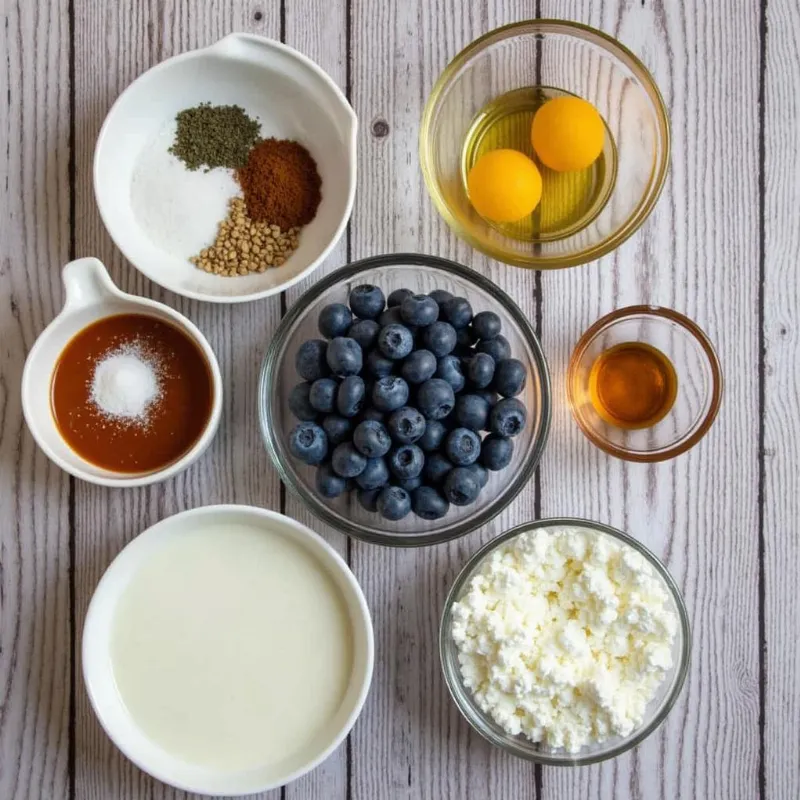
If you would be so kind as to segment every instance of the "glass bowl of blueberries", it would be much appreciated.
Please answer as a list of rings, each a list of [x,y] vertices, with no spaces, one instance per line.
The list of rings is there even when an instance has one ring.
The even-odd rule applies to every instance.
[[[344,267],[321,279],[292,306],[282,320],[263,360],[259,388],[259,414],[264,443],[285,484],[322,520],[346,534],[373,543],[400,546],[430,545],[459,537],[489,522],[512,501],[531,477],[545,447],[551,416],[551,390],[546,360],[532,326],[514,301],[486,277],[458,263],[418,253],[370,257]]]

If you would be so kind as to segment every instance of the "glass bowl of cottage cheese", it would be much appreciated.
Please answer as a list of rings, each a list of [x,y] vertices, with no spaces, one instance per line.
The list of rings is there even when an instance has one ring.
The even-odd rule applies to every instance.
[[[490,742],[516,756],[549,765],[585,765],[615,757],[642,742],[663,722],[681,691],[688,668],[691,640],[687,611],[675,581],[657,557],[631,536],[603,524],[579,519],[561,518],[525,523],[497,537],[475,553],[458,576],[446,600],[440,628],[440,653],[445,680],[456,705],[473,728]]]

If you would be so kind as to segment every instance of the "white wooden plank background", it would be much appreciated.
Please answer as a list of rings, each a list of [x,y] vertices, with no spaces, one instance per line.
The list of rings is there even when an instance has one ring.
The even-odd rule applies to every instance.
[[[727,4],[654,0],[235,0],[207,3],[200,0],[65,0],[39,4],[2,0],[0,194],[0,514],[10,521],[0,527],[0,799],[185,798],[138,771],[116,752],[92,717],[82,686],[79,645],[84,611],[97,579],[118,550],[141,530],[167,514],[207,502],[243,502],[277,508],[312,524],[307,511],[283,493],[257,436],[255,387],[261,354],[283,310],[301,294],[230,308],[193,303],[161,291],[127,265],[109,241],[94,206],[89,172],[95,136],[112,100],[140,72],[164,58],[240,29],[280,38],[316,59],[347,92],[359,117],[359,188],[350,229],[323,269],[376,253],[412,249],[455,258],[491,275],[539,324],[556,391],[553,433],[538,476],[500,520],[459,542],[410,552],[350,543],[334,531],[321,531],[349,559],[374,611],[377,653],[375,682],[364,712],[347,743],[309,777],[263,797],[329,800],[617,798],[800,798],[800,605],[797,601],[800,419],[800,350],[798,261],[800,257],[800,59],[797,0],[740,0]],[[434,634],[446,589],[470,552],[497,532],[524,519],[563,514],[584,515],[628,529],[664,557],[684,592],[694,631],[694,657],[682,698],[661,730],[632,753],[591,769],[541,769],[495,752],[462,722],[440,679]],[[416,159],[418,123],[425,100],[440,70],[468,42],[499,24],[537,16],[571,18],[599,27],[630,46],[652,70],[668,104],[673,128],[672,168],[663,197],[645,227],[617,252],[590,266],[540,276],[492,263],[452,237],[427,199]],[[59,267],[70,257],[93,254],[104,260],[123,289],[163,299],[188,315],[206,332],[219,357],[228,389],[222,429],[210,453],[183,475],[159,487],[126,492],[98,489],[69,479],[40,454],[22,423],[18,385],[26,351],[61,305]],[[571,347],[588,323],[615,307],[643,300],[673,306],[697,320],[716,342],[727,379],[723,410],[709,436],[689,454],[666,464],[647,466],[618,462],[594,450],[573,425],[563,400],[563,376]]]

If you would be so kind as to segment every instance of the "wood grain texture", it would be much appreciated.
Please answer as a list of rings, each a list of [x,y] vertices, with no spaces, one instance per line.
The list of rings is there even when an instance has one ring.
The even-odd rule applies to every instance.
[[[263,351],[280,317],[279,297],[238,306],[202,304],[172,295],[152,285],[120,257],[104,230],[95,205],[91,182],[91,165],[96,135],[108,109],[121,90],[143,71],[166,57],[210,43],[234,30],[252,31],[279,38],[281,24],[279,3],[224,2],[212,4],[190,1],[105,3],[93,0],[75,2],[76,247],[79,255],[96,255],[107,264],[116,283],[125,290],[162,299],[188,316],[206,333],[220,363],[225,391],[222,425],[213,445],[198,463],[171,481],[141,490],[109,490],[80,483],[76,488],[75,577],[76,660],[80,664],[80,638],[85,611],[96,583],[112,559],[136,534],[166,516],[195,506],[218,502],[244,503],[280,509],[279,481],[268,460],[258,432],[256,386]],[[76,684],[77,713],[75,782],[77,798],[179,798],[187,795],[164,786],[138,770],[118,752],[101,729],[90,708],[81,683]],[[264,797],[280,797],[279,790]]]
[[[800,545],[797,534],[797,521],[800,517],[800,481],[797,464],[800,447],[800,380],[797,367],[800,362],[800,279],[797,272],[800,259],[800,228],[797,211],[800,206],[800,106],[797,89],[800,72],[800,50],[796,36],[790,35],[800,27],[800,7],[792,0],[772,0],[766,7],[764,170],[765,203],[764,207],[763,322],[764,370],[764,463],[763,532],[765,577],[764,592],[764,661],[766,685],[764,699],[764,796],[776,800],[791,800],[800,796],[800,669],[800,603],[797,598],[797,577],[800,572]]]
[[[347,91],[347,0],[287,0],[285,7],[285,42],[311,58],[328,73],[343,91]],[[346,800],[348,788],[348,749],[351,743],[347,740],[317,769],[286,787],[286,800]],[[286,491],[284,512],[318,532],[346,559],[348,554],[347,537],[318,520],[296,496]],[[287,308],[296,302],[306,290],[323,275],[347,262],[349,229],[322,265],[308,278],[285,293],[285,301]]]
[[[534,491],[532,483],[503,514],[482,530],[453,543],[417,550],[391,550],[359,543],[352,544],[352,564],[372,610],[376,639],[376,674],[365,710],[353,733],[353,797],[362,800],[377,798],[534,798],[536,794],[534,767],[494,750],[468,727],[451,702],[441,675],[436,642],[439,620],[446,592],[469,554],[487,539],[511,525],[534,516]],[[495,25],[533,12],[533,2],[497,7],[467,2],[383,2],[378,4],[354,0],[352,14],[353,104],[361,122],[359,149],[359,182],[352,228],[352,254],[355,259],[384,252],[425,252],[458,260],[481,271],[515,298],[530,319],[535,319],[535,274],[493,263],[456,239],[434,210],[424,187],[417,157],[419,122],[425,101],[441,71],[463,46]]]
[[[68,789],[70,661],[68,572],[69,568],[69,479],[39,451],[23,422],[19,387],[26,353],[61,304],[60,267],[69,253],[69,90],[68,81],[69,34],[65,1],[39,9],[29,4],[3,4],[3,25],[0,35],[0,124],[3,143],[0,155],[0,338],[0,505],[4,521],[0,529],[0,797],[10,800],[65,796]]]
[[[758,401],[754,366],[757,361],[758,161],[758,10],[756,4],[736,4],[722,13],[705,4],[542,1],[541,16],[573,19],[593,25],[620,39],[650,67],[668,105],[673,135],[671,172],[659,204],[642,229],[615,253],[585,267],[543,276],[543,345],[550,360],[555,385],[563,388],[569,355],[579,336],[595,319],[617,307],[645,301],[674,308],[696,320],[716,344],[727,380],[722,411],[708,436],[686,456],[654,466],[629,464],[605,456],[583,438],[564,403],[556,404],[551,442],[542,467],[542,515],[586,515],[629,531],[663,558],[683,591],[693,631],[694,655],[681,698],[663,728],[633,752],[600,766],[571,770],[543,770],[543,798],[644,798],[661,797],[752,798],[758,794],[758,680],[757,435]],[[733,158],[738,165],[734,182],[728,165]]]

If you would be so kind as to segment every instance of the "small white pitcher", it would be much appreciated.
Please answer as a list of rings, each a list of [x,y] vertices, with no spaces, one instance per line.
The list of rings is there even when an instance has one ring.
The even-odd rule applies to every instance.
[[[66,293],[65,305],[59,314],[38,337],[27,357],[22,378],[22,407],[26,422],[37,444],[54,463],[75,477],[96,484],[114,487],[140,486],[162,481],[184,470],[201,456],[213,439],[218,429],[222,410],[222,379],[217,359],[206,338],[189,319],[162,303],[124,293],[116,287],[103,264],[97,258],[87,257],[70,262],[63,268],[62,277]],[[145,474],[126,475],[99,467],[85,460],[69,447],[57,428],[51,406],[51,381],[59,357],[70,340],[80,331],[97,320],[120,313],[141,313],[163,320],[179,328],[195,343],[205,356],[212,376],[213,398],[209,420],[201,436],[187,453],[163,469]]]

